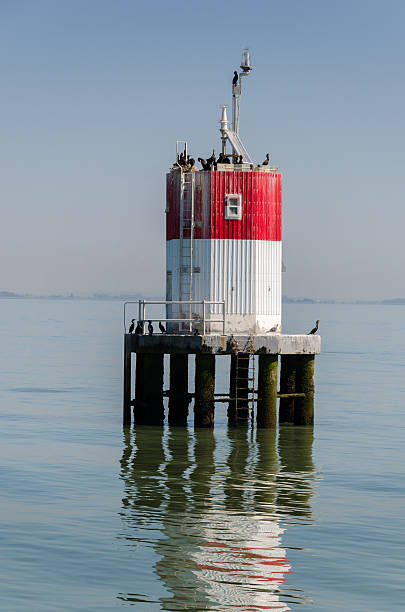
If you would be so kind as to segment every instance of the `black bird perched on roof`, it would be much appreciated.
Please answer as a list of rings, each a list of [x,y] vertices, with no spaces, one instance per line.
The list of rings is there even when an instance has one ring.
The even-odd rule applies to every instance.
[[[161,322],[159,322],[159,328],[162,334],[165,334],[166,333],[166,329],[165,328]]]
[[[315,334],[318,330],[318,325],[320,321],[318,320],[317,319],[315,327],[306,335],[311,335]]]
[[[242,164],[243,162],[243,155],[240,155],[238,159],[238,164]]]
[[[148,324],[148,329],[149,335],[152,335],[153,333],[153,329],[154,329],[151,321],[149,321]]]
[[[266,158],[262,163],[262,165],[268,165],[270,160],[270,154],[268,153],[266,154]]]
[[[134,323],[135,319],[132,319],[131,322],[131,324],[129,328],[128,333],[131,334],[134,332],[135,325]]]
[[[143,326],[141,321],[138,321],[137,324],[135,331],[135,334],[138,335],[143,335]]]
[[[215,149],[212,150],[212,155],[208,158],[207,158],[206,162],[210,167],[216,162]]]
[[[234,71],[234,76],[232,82],[233,86],[235,86],[237,84],[238,80],[238,75],[237,71]]]
[[[199,157],[198,160],[202,166],[202,169],[205,170],[210,170],[211,168],[210,164],[208,163],[206,159],[202,158]]]

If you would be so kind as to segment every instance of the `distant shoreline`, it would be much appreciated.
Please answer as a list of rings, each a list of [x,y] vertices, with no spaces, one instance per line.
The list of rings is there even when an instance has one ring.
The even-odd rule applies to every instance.
[[[48,294],[42,295],[22,294],[6,291],[0,291],[0,299],[25,299],[29,300],[33,299],[56,300],[83,300],[106,301],[138,301],[139,299],[156,300],[164,300],[165,298],[161,296],[148,296],[137,294],[133,295],[119,294],[118,295],[101,293],[97,293],[89,295],[83,295],[71,293],[67,294]],[[366,305],[405,305],[405,298],[393,298],[381,300],[344,300],[334,299],[292,298],[284,295],[282,299],[283,304],[297,304],[301,305],[310,304],[343,304]]]

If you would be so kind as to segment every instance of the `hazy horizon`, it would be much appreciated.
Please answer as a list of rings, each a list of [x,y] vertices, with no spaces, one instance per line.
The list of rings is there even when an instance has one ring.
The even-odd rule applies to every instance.
[[[240,135],[255,161],[260,162],[268,151],[283,174],[284,295],[327,299],[380,300],[404,295],[402,277],[405,255],[402,245],[404,187],[402,166],[404,131],[403,34],[405,7],[397,0],[382,5],[374,0],[333,4],[317,1],[274,4],[259,1],[250,12],[240,0],[231,3],[151,3],[126,0],[59,3],[43,0],[33,4],[22,0],[16,3],[4,2],[0,5],[2,100],[3,111],[0,120],[3,145],[0,158],[4,174],[0,190],[2,205],[0,290],[21,293],[132,293],[162,295],[165,281],[165,174],[173,163],[176,139],[187,139],[193,157],[204,156],[214,147],[219,151],[219,105],[231,102],[231,79],[243,46],[250,46],[254,69],[246,82],[242,99]]]

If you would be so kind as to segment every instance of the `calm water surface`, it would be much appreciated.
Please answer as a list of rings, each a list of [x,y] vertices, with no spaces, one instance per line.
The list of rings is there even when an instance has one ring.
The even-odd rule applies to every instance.
[[[139,611],[172,610],[280,610],[374,612],[404,610],[405,529],[404,490],[405,307],[329,305],[284,306],[284,332],[306,332],[318,317],[323,340],[323,354],[317,359],[316,427],[281,426],[276,433],[249,428],[227,429],[224,404],[217,409],[215,431],[174,428],[140,428],[124,431],[121,426],[122,362],[122,308],[117,302],[0,300],[1,506],[0,609],[10,611],[97,611],[133,607]],[[218,359],[217,390],[227,390],[227,357]]]

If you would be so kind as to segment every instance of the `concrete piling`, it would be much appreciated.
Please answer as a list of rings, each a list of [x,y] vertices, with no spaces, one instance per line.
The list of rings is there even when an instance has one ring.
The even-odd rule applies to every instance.
[[[280,393],[285,394],[296,393],[296,355],[281,355],[280,382]],[[294,422],[294,398],[281,398],[279,405],[279,423]]]
[[[296,360],[296,375],[295,380],[296,392],[305,393],[305,397],[295,399],[294,418],[294,425],[313,425],[314,421],[314,393],[315,389],[314,380],[314,371],[315,357],[312,353],[308,355],[297,355]]]
[[[170,425],[180,425],[185,426],[187,422],[189,400],[188,393],[188,354],[172,354],[170,357],[170,371],[169,404],[168,421]]]
[[[277,423],[277,390],[278,368],[278,355],[274,354],[260,354],[259,359],[258,388],[257,417],[257,428],[275,428]]]
[[[131,425],[131,357],[130,342],[126,334],[124,337],[124,366],[123,389],[123,425],[127,427]]]
[[[195,367],[195,395],[194,418],[194,427],[214,427],[214,421],[215,363],[215,355],[207,353],[196,354]]]
[[[150,354],[146,353],[142,355],[140,372],[139,370],[136,377],[137,383],[135,388],[141,398],[136,397],[135,404],[135,418],[137,423],[151,425],[162,425],[164,420],[163,391],[163,359],[164,355],[162,353]]]

